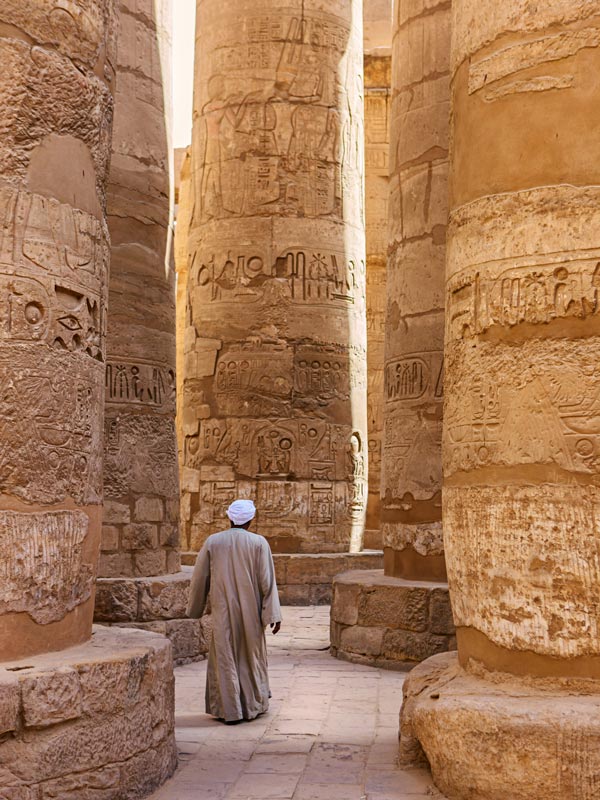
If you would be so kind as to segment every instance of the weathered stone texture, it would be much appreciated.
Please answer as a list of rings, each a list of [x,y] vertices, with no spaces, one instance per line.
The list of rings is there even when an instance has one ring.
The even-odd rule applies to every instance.
[[[595,517],[600,429],[597,424],[595,372],[599,349],[597,324],[598,240],[596,223],[600,148],[588,109],[599,90],[592,78],[600,59],[600,3],[549,3],[534,16],[519,1],[493,13],[488,2],[479,10],[464,0],[457,4],[453,88],[455,124],[448,261],[447,414],[445,421],[445,521],[451,585],[462,659],[476,654],[492,667],[506,650],[503,667],[509,671],[546,671],[522,652],[542,657],[592,659],[583,669],[600,678],[600,668],[591,664],[600,654],[597,624],[598,588],[596,556],[598,533]],[[518,124],[525,107],[532,126]],[[466,154],[476,139],[474,158]],[[517,170],[516,158],[526,166]]]
[[[184,334],[185,358],[182,422],[184,445],[183,521],[187,546],[197,550],[209,534],[226,525],[225,508],[235,496],[253,496],[260,510],[259,527],[277,552],[337,552],[361,549],[366,501],[367,473],[364,182],[364,150],[361,3],[357,0],[333,0],[329,4],[308,0],[296,10],[283,0],[206,0],[198,4],[197,92],[192,154],[194,210],[190,226],[189,325]]]
[[[108,502],[104,520],[110,531],[103,539],[99,575],[110,577],[160,574],[180,567],[177,559],[168,558],[178,547],[171,528],[177,524],[178,475],[175,424],[175,274],[171,259],[171,188],[170,121],[170,0],[144,5],[133,0],[120,1],[114,133],[108,195],[108,222],[112,242],[107,350],[104,491]],[[161,530],[164,523],[170,526],[168,536]]]
[[[597,328],[598,228],[595,222],[600,171],[596,108],[600,89],[595,79],[600,63],[600,1],[559,0],[535,6],[519,0],[503,3],[453,0],[452,104],[454,117],[448,239],[445,411],[444,424],[444,532],[449,582],[457,629],[458,657],[443,657],[421,665],[407,681],[401,752],[417,758],[419,745],[428,757],[438,787],[457,800],[495,800],[507,792],[520,800],[590,800],[598,794],[600,639],[597,628],[599,531],[595,516],[600,436],[597,413],[599,336]]]
[[[439,583],[409,581],[384,575],[381,570],[351,571],[336,576],[333,583],[333,595],[331,611],[331,636],[332,654],[343,659],[390,669],[405,669],[433,655],[456,647],[448,587]]]
[[[469,674],[460,668],[456,654],[447,653],[437,656],[418,666],[411,672],[404,686],[405,699],[401,719],[400,764],[414,765],[422,762],[424,755],[429,760],[437,787],[449,797],[459,800],[497,800],[508,790],[510,797],[526,800],[594,800],[598,792],[597,776],[600,766],[598,755],[600,698],[592,686],[584,682],[570,687],[553,682],[540,685],[514,678],[489,680]]]
[[[386,279],[389,178],[389,124],[391,65],[391,58],[365,55],[365,193],[367,272],[366,279],[368,356],[367,361],[368,383],[368,426],[369,476],[365,544],[368,548],[381,548],[382,542],[380,528],[380,482],[383,421],[385,320],[386,304]]]
[[[0,177],[0,379],[3,387],[0,405],[0,526],[3,532],[0,554],[3,594],[0,610],[0,650],[2,660],[67,646],[87,639],[91,629],[91,594],[100,538],[99,507],[102,495],[102,392],[105,350],[104,336],[109,255],[105,211],[105,196],[112,118],[112,89],[116,26],[113,0],[83,1],[73,16],[66,6],[28,0],[5,0],[0,9]]]
[[[207,649],[201,621],[185,618],[192,572],[191,567],[185,567],[177,573],[145,578],[102,578],[97,581],[96,594],[95,621],[99,623],[133,627],[163,634],[171,640],[175,665],[204,658]]]
[[[57,654],[33,657],[24,662],[8,662],[0,672],[0,723],[13,734],[0,742],[0,793],[3,797],[42,800],[49,798],[123,800],[147,794],[169,777],[176,765],[174,733],[174,686],[170,644],[162,637],[136,631],[121,631],[97,628],[90,642]],[[11,712],[6,720],[5,709]]]
[[[385,359],[385,398],[381,497],[384,547],[405,556],[386,559],[386,573],[408,578],[438,578],[441,553],[441,451],[443,367],[445,246],[446,239],[449,114],[450,2],[428,2],[426,13],[421,13],[423,4],[407,1],[396,3],[393,40],[390,169],[391,180]]]

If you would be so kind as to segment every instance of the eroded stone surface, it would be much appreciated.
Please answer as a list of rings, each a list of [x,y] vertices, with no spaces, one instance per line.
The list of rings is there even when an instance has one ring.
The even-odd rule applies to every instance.
[[[114,1],[82,2],[73,16],[68,6],[30,0],[5,0],[0,11],[0,60],[4,66],[0,87],[0,340],[0,377],[3,388],[0,400],[0,507],[3,535],[1,560],[4,592],[0,614],[1,659],[73,644],[89,636],[91,625],[91,591],[100,537],[102,387],[104,378],[108,245],[104,207],[112,118],[112,87],[116,29]]]
[[[164,637],[138,631],[95,628],[91,642],[58,653],[30,658],[26,661],[6,663],[0,671],[0,709],[16,709],[16,720],[1,723],[14,734],[0,742],[0,784],[2,793],[8,798],[98,798],[113,800],[142,796],[157,787],[172,774],[176,764],[174,740],[174,687],[170,644]]]
[[[207,536],[226,524],[224,510],[235,496],[253,496],[260,511],[260,529],[277,552],[316,552],[360,550],[366,503],[367,469],[364,194],[364,142],[362,88],[362,33],[360,4],[345,0],[305,2],[300,16],[283,1],[199,2],[196,112],[192,152],[194,208],[189,239],[190,262],[182,422],[184,437],[183,523],[188,547],[197,550]]]
[[[356,570],[337,575],[333,582],[333,598],[331,608],[331,651],[337,658],[389,669],[405,669],[433,655],[457,647],[447,585],[433,582],[411,581],[384,575],[382,570]]]
[[[170,106],[170,0],[140,6],[135,0],[125,0],[120,4],[115,119],[108,196],[108,222],[112,242],[107,346],[104,495],[114,505],[107,507],[104,522],[110,530],[104,538],[99,573],[103,577],[155,575],[179,570],[177,526],[178,481],[175,424],[175,275],[170,248],[171,197]]]
[[[479,800],[497,800],[507,789],[507,775],[510,776],[510,796],[522,800],[537,800],[542,797],[552,800],[592,800],[597,796],[598,752],[600,695],[594,692],[594,684],[569,686],[547,681],[520,681],[509,676],[484,679],[468,674],[460,668],[456,654],[444,654],[428,660],[414,669],[405,681],[401,731],[401,764],[420,764],[424,753],[429,761],[436,785],[449,797],[465,800],[475,797]]]
[[[445,535],[461,657],[518,673],[599,675],[600,640],[597,628],[597,526],[594,520],[600,439],[596,409],[598,239],[594,223],[598,180],[598,146],[593,118],[580,112],[599,89],[591,79],[600,58],[600,3],[552,2],[535,14],[517,0],[500,9],[459,0],[456,9],[453,97],[455,123],[448,256],[445,451]],[[535,125],[524,128],[517,123],[524,108]],[[515,157],[527,165],[523,171],[516,168]],[[550,142],[545,134],[551,128],[557,132]],[[476,140],[475,157],[466,154]],[[495,143],[503,140],[501,158]]]
[[[386,573],[413,579],[436,577],[440,567],[428,568],[428,559],[439,560],[443,554],[441,534],[441,444],[443,383],[444,291],[446,238],[449,114],[450,2],[429,2],[425,14],[420,3],[398,3],[395,10],[392,68],[393,99],[391,113],[391,184],[389,218],[390,223],[385,354],[385,396],[382,481],[381,494],[384,549],[407,553],[404,559],[387,558]]]

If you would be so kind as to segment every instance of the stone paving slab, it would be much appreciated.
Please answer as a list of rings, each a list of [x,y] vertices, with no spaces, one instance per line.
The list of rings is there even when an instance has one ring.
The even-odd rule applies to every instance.
[[[276,637],[268,635],[271,686],[273,698],[269,712],[253,722],[227,727],[204,714],[205,661],[176,669],[176,729],[181,765],[175,776],[153,796],[152,800],[428,800],[444,798],[435,790],[428,771],[402,770],[395,765],[398,751],[398,718],[402,697],[403,674],[338,661],[329,655],[329,608],[320,606],[285,608],[282,632]]]

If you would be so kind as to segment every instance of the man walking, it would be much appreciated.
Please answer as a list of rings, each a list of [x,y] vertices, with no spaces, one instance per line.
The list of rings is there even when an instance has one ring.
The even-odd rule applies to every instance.
[[[233,525],[231,529],[209,536],[197,557],[192,579],[187,614],[193,618],[202,617],[209,595],[213,629],[209,653],[206,688],[206,712],[230,724],[253,719],[268,710],[270,692],[268,679],[265,628],[270,625],[275,635],[280,631],[281,613],[271,551],[265,538],[249,531],[249,527],[256,514],[254,503],[249,500],[235,500],[226,512]]]

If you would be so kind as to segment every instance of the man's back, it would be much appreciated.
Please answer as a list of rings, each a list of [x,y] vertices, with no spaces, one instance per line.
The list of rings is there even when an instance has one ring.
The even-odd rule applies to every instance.
[[[281,614],[271,552],[266,539],[241,527],[236,527],[209,536],[198,556],[191,585],[188,616],[201,617],[209,595],[212,615],[212,632],[207,673],[206,704],[207,712],[226,721],[236,721],[253,718],[267,710],[269,694],[266,646],[264,630],[267,625],[274,624],[274,633],[279,629]]]

